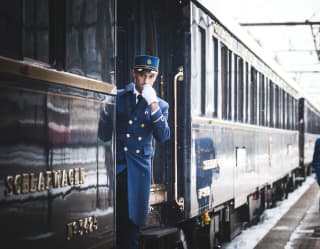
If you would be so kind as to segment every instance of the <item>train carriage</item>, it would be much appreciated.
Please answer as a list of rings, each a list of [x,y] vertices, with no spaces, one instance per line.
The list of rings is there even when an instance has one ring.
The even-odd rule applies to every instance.
[[[99,139],[99,128],[100,112],[106,108],[115,108],[114,58],[115,54],[115,6],[113,1],[15,1],[6,1],[1,4],[0,81],[0,199],[1,239],[3,248],[115,248],[114,189],[114,152],[115,148],[114,131],[114,118],[110,121],[108,141]]]

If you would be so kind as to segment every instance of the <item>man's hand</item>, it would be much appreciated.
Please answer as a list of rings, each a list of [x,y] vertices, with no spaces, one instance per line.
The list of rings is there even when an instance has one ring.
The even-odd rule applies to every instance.
[[[145,84],[143,88],[143,89],[142,93],[143,99],[144,97],[148,104],[149,105],[155,102],[157,103],[158,101],[156,93],[152,86],[148,84]]]

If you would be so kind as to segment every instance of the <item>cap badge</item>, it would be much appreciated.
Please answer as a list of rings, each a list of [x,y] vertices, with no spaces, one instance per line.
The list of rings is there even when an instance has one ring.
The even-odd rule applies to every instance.
[[[151,65],[152,63],[151,59],[148,59],[147,62],[148,65]]]

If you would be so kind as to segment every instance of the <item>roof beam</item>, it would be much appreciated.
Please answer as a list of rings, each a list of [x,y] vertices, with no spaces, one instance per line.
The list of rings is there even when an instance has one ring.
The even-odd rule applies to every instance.
[[[238,23],[242,26],[291,26],[308,25],[320,25],[320,21],[309,21],[307,20],[303,22],[289,22],[260,22],[242,23]]]
[[[288,73],[305,73],[316,74],[320,73],[320,70],[284,70]]]

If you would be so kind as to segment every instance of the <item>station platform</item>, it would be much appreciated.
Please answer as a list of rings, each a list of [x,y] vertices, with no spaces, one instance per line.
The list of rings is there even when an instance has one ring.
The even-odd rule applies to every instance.
[[[320,192],[318,184],[315,181],[308,189],[290,209],[285,215],[281,217],[277,223],[273,227],[255,247],[255,249],[316,249],[314,248],[320,249],[320,221],[319,204]]]

